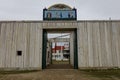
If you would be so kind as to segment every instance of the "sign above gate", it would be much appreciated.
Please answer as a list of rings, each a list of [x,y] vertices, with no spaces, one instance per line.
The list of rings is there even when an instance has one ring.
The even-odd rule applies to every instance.
[[[77,13],[75,8],[73,8],[73,9],[66,5],[62,4],[57,4],[55,5],[54,5],[48,8],[49,9],[44,8],[46,9],[43,9],[43,20],[77,20]]]

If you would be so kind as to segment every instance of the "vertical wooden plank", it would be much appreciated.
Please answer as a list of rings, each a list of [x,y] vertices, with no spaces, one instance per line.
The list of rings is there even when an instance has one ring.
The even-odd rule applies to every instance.
[[[78,55],[79,57],[79,67],[82,67],[80,68],[85,67],[86,67],[85,64],[85,60],[86,62],[85,58],[84,47],[84,22],[81,22],[80,26],[79,24],[80,35],[79,33],[80,39],[80,44],[79,42],[80,47],[80,51]]]
[[[39,38],[40,40],[39,35],[39,30],[40,32],[38,25],[36,23],[36,48],[35,49],[36,53],[35,57],[36,61],[35,59],[36,63],[36,66],[34,67],[39,68],[40,64],[39,63],[39,56],[40,52],[39,54],[40,45],[40,41]]]
[[[77,39],[78,43],[77,41],[78,47],[78,68],[80,68],[80,63],[79,65],[80,58],[79,53],[80,55],[80,30],[79,25],[81,24],[77,23],[77,35],[78,41]],[[70,36],[70,38],[71,38],[71,37]],[[70,41],[70,43],[71,43],[71,42]],[[70,46],[71,48],[71,45]],[[70,53],[70,55],[71,55],[71,54]]]
[[[17,23],[16,26],[16,68],[20,68],[22,66],[20,64],[21,56],[19,56],[17,55],[17,51],[22,51],[20,47],[21,40],[20,42],[21,38],[20,40],[21,36],[20,27],[20,23]]]
[[[4,68],[6,68],[6,63],[7,65],[6,60],[6,59],[7,51],[6,53],[7,49],[7,45],[6,47],[7,43],[6,44],[7,40],[6,42],[7,38],[6,37],[8,31],[7,30],[6,24],[7,25],[6,23],[5,25],[6,29],[5,30],[4,35],[5,33],[4,38],[5,36],[4,41],[4,62],[3,60],[4,64]]]
[[[112,30],[110,25],[109,22],[106,22],[105,25],[105,43],[107,58],[106,56],[107,60],[107,66],[110,67],[111,67],[113,62],[112,61],[112,56],[111,53],[112,55],[111,51],[112,49],[111,46],[112,46],[111,43],[112,45],[111,40],[112,40],[111,35],[112,35],[111,32]]]
[[[9,68],[10,60],[10,43],[11,39],[9,38],[11,38],[10,33],[11,35],[10,28],[11,28],[10,23],[7,23],[6,26],[6,41],[5,39],[6,47],[6,55],[5,53],[6,58],[4,59],[6,59],[5,64],[6,66],[4,67]]]
[[[9,56],[9,63],[8,67],[11,68],[12,66],[12,61],[13,55],[12,50],[13,50],[12,46],[13,40],[13,33],[14,33],[13,29],[14,31],[13,27],[14,29],[13,25],[15,24],[11,23],[10,22],[10,26],[7,27],[10,27],[9,40],[9,52],[8,50],[9,54],[8,52]]]
[[[2,27],[3,27],[3,30],[2,34],[3,32],[2,36],[3,34],[2,41],[3,46],[2,49],[3,55],[1,56],[3,56],[2,60],[3,58],[2,65],[3,63],[3,68],[7,67],[6,66],[6,62],[5,64],[6,60],[6,23],[4,23]]]
[[[17,45],[18,47],[17,43],[18,39],[17,37],[19,36],[18,33],[18,23],[16,22],[14,26],[15,33],[14,34],[14,45],[13,43],[14,47],[14,51],[13,49],[14,53],[14,57],[13,61],[15,61],[15,65],[14,63],[16,69],[18,66],[18,61],[17,50]]]
[[[116,41],[115,37],[116,33],[116,28],[115,30],[116,26],[115,26],[111,23],[110,23],[112,27],[112,51],[113,63],[113,67],[117,67],[117,62],[118,64],[117,60],[116,49]]]
[[[11,46],[10,59],[11,59],[10,68],[13,68],[14,62],[13,64],[13,60],[14,56],[13,58],[14,55],[13,48],[14,36],[14,23],[12,23],[11,28],[12,34],[11,35],[12,37],[11,42]]]
[[[30,29],[30,59],[29,57],[30,61],[30,67],[34,66],[33,65],[34,59],[34,32],[35,34],[33,27],[32,23],[31,22]]]
[[[36,59],[35,59],[36,57],[35,56],[36,55],[36,27],[35,24],[33,23],[33,26],[32,26],[34,28],[34,46],[33,47],[34,47],[34,53],[33,54],[34,54],[34,62],[32,67],[35,67],[36,66]],[[33,26],[34,26],[34,27]]]
[[[19,26],[19,35],[20,33],[19,40],[20,38],[18,45],[20,45],[18,49],[20,49],[22,51],[22,55],[20,56],[19,57],[19,67],[22,68],[23,68],[24,61],[23,60],[24,56],[24,52],[25,46],[24,48],[25,43],[24,45],[24,39],[23,39],[25,35],[24,32],[24,28],[23,23],[20,23]]]
[[[39,38],[39,43],[40,41],[39,46],[39,66],[41,70],[42,68],[42,37],[43,39],[42,34],[43,36],[42,31],[42,23],[37,24],[39,25],[39,36],[38,34]]]
[[[84,63],[85,61],[85,66],[88,67],[89,63],[88,62],[89,58],[88,51],[88,34],[87,27],[88,29],[87,24],[87,22],[85,20],[84,24],[83,35],[84,36],[83,38],[84,40],[83,41],[84,45],[83,43],[84,47],[84,56],[85,60]]]
[[[15,60],[16,56],[16,23],[13,23],[12,30],[12,45],[11,49],[12,47],[11,52],[11,68],[15,68],[16,67],[15,64],[16,58]]]
[[[101,22],[100,25],[100,34],[101,46],[101,57],[102,61],[101,64],[102,62],[102,67],[106,67],[107,61],[106,56],[107,58],[106,54],[105,41],[105,31],[104,22]]]
[[[99,67],[99,63],[100,65],[99,60],[99,45],[98,41],[99,37],[99,26],[98,22],[93,22],[93,43],[92,41],[93,45],[93,56],[94,62],[93,60],[94,64],[94,67]]]
[[[114,24],[114,22],[111,22],[112,28],[112,49],[113,57],[114,67],[117,67],[118,65],[118,61],[117,52],[118,50],[117,49],[118,45],[117,47],[118,42],[117,37],[117,24]]]
[[[32,54],[34,55],[33,59],[34,57],[34,61],[32,63],[32,67],[35,67],[36,62],[35,59],[36,51],[35,50],[36,46],[35,48],[36,42],[36,25],[35,27],[34,23],[31,24],[33,25],[32,28],[34,31],[34,35],[33,44],[34,52]]]
[[[113,24],[115,27],[116,33],[115,31],[115,36],[116,48],[116,52],[117,64],[116,64],[118,68],[120,64],[120,55],[119,51],[120,53],[119,48],[119,36],[120,38],[119,31],[120,33],[119,27],[120,27],[118,22],[113,22]]]
[[[77,50],[78,60],[78,70],[79,68],[79,60],[80,48],[80,44],[79,46],[80,42],[79,39],[80,41],[80,35],[79,37],[80,33],[79,27],[77,22],[77,46],[78,52]]]
[[[22,63],[23,61],[23,66],[21,67],[26,68],[27,68],[27,60],[26,62],[27,54],[28,54],[27,51],[28,46],[27,45],[27,27],[28,23],[22,23],[24,24],[20,27],[24,27],[22,28],[23,32],[23,35],[22,33],[23,37],[23,59]]]
[[[36,49],[35,47],[36,51],[36,57],[35,55],[36,61],[36,67],[39,68],[40,68],[40,60],[39,62],[40,54],[40,29],[42,29],[38,26],[41,24],[36,24],[36,41],[37,39],[36,44]]]
[[[90,59],[88,61],[89,67],[93,67],[93,38],[92,34],[93,30],[93,26],[91,22],[90,24],[88,21],[87,26],[88,24],[87,28],[88,26],[87,30],[88,28],[87,32],[88,30],[88,57],[89,55],[88,59]]]
[[[73,67],[74,65],[74,53],[73,44],[74,46],[73,41],[74,37],[73,30],[70,35],[70,62]]]
[[[98,46],[98,59],[99,65],[97,66],[102,67],[102,60],[101,56],[102,58],[101,53],[101,44],[100,39],[101,41],[100,36],[100,23],[98,23],[97,30],[97,36],[98,44],[97,42]]]
[[[35,58],[34,67],[37,68],[39,63],[38,64],[39,55],[38,57],[39,51],[38,53],[39,49],[39,38],[38,33],[39,35],[38,31],[39,31],[37,24],[34,24],[35,32],[35,43],[33,44],[35,44],[34,48],[35,46],[34,58]]]
[[[40,42],[40,43],[39,56],[40,56],[39,61],[40,67],[42,70],[42,50],[43,46],[42,48],[43,36],[42,38],[43,32],[42,34],[43,30],[40,26],[39,38]]]
[[[82,34],[82,41],[83,45],[82,43],[83,49],[83,57],[82,55],[83,59],[83,62],[81,63],[84,63],[84,67],[88,67],[86,65],[87,60],[86,62],[86,53],[85,46],[86,48],[85,42],[86,44],[85,36],[86,38],[85,29],[86,26],[84,21],[84,25],[82,29],[83,29]]]
[[[5,38],[6,32],[6,23],[2,23],[1,26],[1,41],[0,46],[1,50],[0,48],[1,54],[0,52],[1,55],[0,56],[1,60],[0,58],[1,62],[1,68],[4,68],[5,66],[5,58],[6,58],[5,54],[6,48],[5,49],[5,44],[6,36]]]
[[[93,45],[93,67],[96,67],[96,60],[97,62],[96,57],[96,53],[97,55],[96,50],[96,43],[97,45],[96,40],[96,32],[95,29],[96,27],[93,22],[92,25],[93,29],[92,27],[93,31],[92,33],[93,37],[93,43],[92,41]]]
[[[118,66],[120,69],[120,22],[117,22],[117,38],[118,42],[117,46],[118,46],[117,50],[119,51],[117,51],[118,55],[117,53],[118,59]]]
[[[26,63],[25,62],[25,67],[28,68],[30,67],[30,30],[31,26],[30,28],[30,23],[25,23],[26,29],[27,29],[26,32],[26,55],[25,59]]]
[[[16,61],[17,59],[16,63],[16,67],[19,68],[20,67],[19,63],[20,65],[20,58],[18,57],[22,57],[17,55],[17,51],[21,51],[19,41],[20,43],[20,36],[21,38],[20,33],[21,35],[20,31],[20,27],[19,24],[21,23],[18,23],[17,26],[17,35],[16,39],[17,37],[16,46],[16,59],[17,57]]]

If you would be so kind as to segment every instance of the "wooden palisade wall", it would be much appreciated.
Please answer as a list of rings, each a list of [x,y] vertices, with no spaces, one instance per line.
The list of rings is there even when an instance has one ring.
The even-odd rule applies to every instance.
[[[64,22],[60,21],[53,22],[45,21],[23,21],[25,22],[19,21],[6,21],[0,22],[0,68],[10,69],[14,69],[18,68],[23,69],[42,69],[42,30],[45,29],[66,29],[77,28],[78,40],[78,67],[81,68],[111,68],[118,67],[120,68],[120,26],[120,21],[113,21],[110,20],[106,21],[68,21]],[[20,56],[17,55],[17,51],[22,51],[22,55]]]

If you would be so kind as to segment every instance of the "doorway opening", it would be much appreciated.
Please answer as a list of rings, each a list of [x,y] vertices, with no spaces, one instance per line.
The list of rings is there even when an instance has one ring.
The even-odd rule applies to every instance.
[[[44,29],[43,32],[43,46],[42,61],[42,68],[45,69],[74,69],[72,68],[76,69],[78,68],[77,47],[77,31],[76,29],[64,30],[60,29],[62,30],[54,30]]]

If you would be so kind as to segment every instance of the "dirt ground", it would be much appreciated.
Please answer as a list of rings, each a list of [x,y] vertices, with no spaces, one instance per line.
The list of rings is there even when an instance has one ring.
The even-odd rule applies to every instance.
[[[27,72],[23,73],[25,72],[19,73],[20,72],[14,73],[2,73],[1,71],[0,76],[0,80],[120,80],[120,76],[119,78],[120,74],[118,72],[116,73],[115,71],[114,75],[106,74],[102,75],[103,73],[101,75],[101,73],[97,75],[96,74],[100,72],[95,72],[95,75],[93,71],[92,74],[90,70],[90,72],[88,71],[83,71],[71,69],[44,69],[46,70],[38,71],[31,72]],[[110,71],[109,73],[111,73]],[[116,75],[118,76],[115,76]]]

